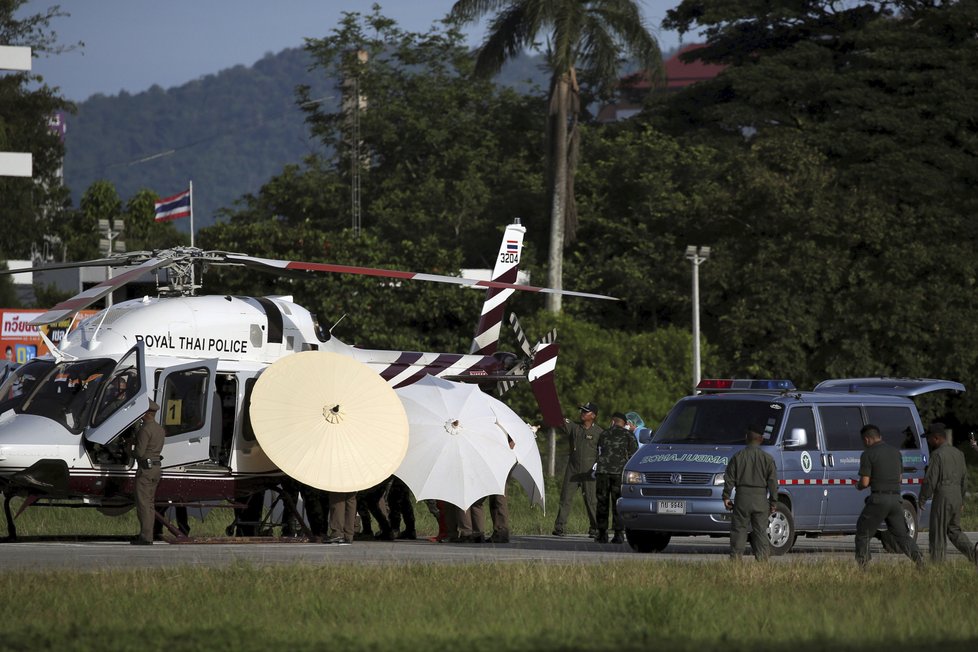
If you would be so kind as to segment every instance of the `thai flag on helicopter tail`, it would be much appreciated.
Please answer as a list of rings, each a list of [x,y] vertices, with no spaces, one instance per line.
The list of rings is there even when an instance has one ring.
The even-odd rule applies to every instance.
[[[191,216],[191,189],[172,196],[161,199],[155,202],[155,221],[160,222],[172,220]]]
[[[515,240],[507,240],[506,243],[507,252],[518,252],[519,248],[519,243]]]

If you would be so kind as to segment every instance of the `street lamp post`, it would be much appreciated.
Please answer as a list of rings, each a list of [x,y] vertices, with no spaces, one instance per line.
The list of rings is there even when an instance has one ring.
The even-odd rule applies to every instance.
[[[692,292],[693,364],[693,384],[694,392],[700,381],[701,368],[700,355],[700,334],[699,311],[699,276],[698,272],[699,266],[709,258],[711,249],[707,246],[698,247],[690,245],[686,247],[685,258],[692,263]]]

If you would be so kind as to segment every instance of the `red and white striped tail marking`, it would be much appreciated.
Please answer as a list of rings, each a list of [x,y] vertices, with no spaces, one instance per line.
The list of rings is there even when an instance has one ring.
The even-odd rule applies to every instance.
[[[513,289],[489,288],[470,349],[470,354],[491,355],[497,351],[503,317],[505,312],[505,302],[514,293]],[[513,284],[517,281],[518,268],[526,229],[517,222],[506,227],[490,280],[497,282]]]

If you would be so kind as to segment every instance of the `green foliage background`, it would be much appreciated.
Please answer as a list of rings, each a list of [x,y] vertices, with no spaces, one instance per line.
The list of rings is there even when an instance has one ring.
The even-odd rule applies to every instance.
[[[713,255],[700,269],[702,327],[707,343],[703,375],[788,377],[806,388],[827,377],[889,375],[951,378],[975,387],[978,350],[976,229],[978,126],[972,107],[978,104],[978,9],[973,3],[912,1],[835,3],[813,0],[782,7],[770,3],[683,1],[667,15],[666,27],[703,35],[707,46],[686,56],[728,66],[718,77],[672,92],[652,92],[641,115],[618,124],[584,124],[577,184],[579,238],[565,251],[565,287],[618,295],[620,303],[567,300],[559,320],[539,314],[538,296],[512,300],[534,340],[557,325],[562,346],[558,383],[567,404],[590,399],[614,409],[636,409],[653,422],[689,387],[690,265],[682,256],[687,244],[709,245]],[[77,256],[89,255],[91,221],[107,215],[138,221],[155,190],[175,191],[195,172],[183,156],[204,167],[201,176],[225,170],[243,185],[221,201],[220,222],[198,233],[202,246],[258,255],[451,273],[460,267],[488,267],[504,225],[518,215],[529,229],[523,264],[538,284],[546,273],[545,100],[540,89],[524,92],[472,78],[473,59],[450,24],[424,33],[404,33],[378,9],[365,16],[350,15],[306,48],[167,91],[89,100],[69,134],[66,179],[81,195],[79,210],[62,208],[61,233]],[[345,314],[334,334],[362,345],[422,350],[466,350],[481,298],[454,288],[395,286],[362,279],[261,279],[211,271],[207,291],[293,294],[330,326]],[[338,109],[343,77],[356,80],[366,103],[361,119],[363,233],[351,233],[349,129]],[[978,421],[978,404],[971,394],[923,402],[924,420],[940,417],[956,428]],[[241,155],[201,153],[196,148],[218,144],[213,123],[231,117]],[[193,134],[187,147],[116,174],[111,156],[142,157],[173,145],[183,129]],[[269,125],[286,113],[307,125],[245,139],[248,121]],[[132,241],[160,247],[174,232],[133,233]],[[510,400],[529,411],[527,391],[520,389]],[[359,49],[370,54],[364,65],[344,54]],[[269,149],[302,140],[301,152]],[[102,146],[121,133],[131,142]],[[151,176],[157,165],[177,176]],[[516,349],[507,333],[502,346]]]

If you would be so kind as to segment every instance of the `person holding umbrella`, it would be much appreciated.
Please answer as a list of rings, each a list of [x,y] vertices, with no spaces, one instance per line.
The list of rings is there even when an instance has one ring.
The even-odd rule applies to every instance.
[[[590,401],[580,406],[581,423],[572,423],[566,418],[564,429],[568,436],[570,449],[561,491],[560,504],[553,532],[553,536],[564,536],[566,523],[570,513],[574,494],[578,487],[582,493],[589,522],[589,536],[596,536],[595,495],[595,483],[592,474],[597,456],[597,442],[604,429],[595,423],[599,407]]]

